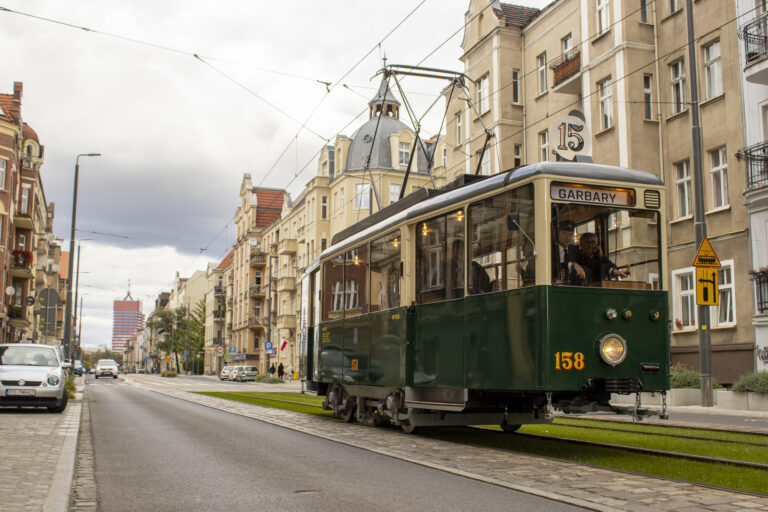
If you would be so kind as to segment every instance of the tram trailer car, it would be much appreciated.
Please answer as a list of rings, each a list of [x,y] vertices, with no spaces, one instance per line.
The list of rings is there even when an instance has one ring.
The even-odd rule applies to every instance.
[[[496,424],[511,432],[522,424],[551,422],[555,410],[578,413],[601,411],[646,415],[650,412],[639,408],[640,391],[665,393],[669,388],[669,319],[666,287],[664,185],[655,175],[639,171],[585,163],[540,163],[488,177],[466,176],[440,190],[423,189],[337,234],[329,247],[302,276],[301,319],[301,370],[309,389],[327,397],[323,406],[347,420],[377,425],[385,416],[409,433],[419,426]],[[619,408],[609,404],[611,393],[637,394],[635,408]],[[585,260],[579,241],[592,237],[596,246]]]

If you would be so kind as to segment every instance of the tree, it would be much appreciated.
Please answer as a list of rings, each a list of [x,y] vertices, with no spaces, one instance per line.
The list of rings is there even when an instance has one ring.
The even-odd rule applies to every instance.
[[[155,310],[150,321],[146,322],[148,326],[162,336],[162,340],[157,343],[157,349],[167,353],[174,353],[176,369],[180,374],[181,366],[179,354],[188,350],[188,356],[193,356],[203,349],[205,337],[205,321],[206,309],[204,299],[200,300],[188,313],[186,306],[181,306],[173,310],[163,308]]]

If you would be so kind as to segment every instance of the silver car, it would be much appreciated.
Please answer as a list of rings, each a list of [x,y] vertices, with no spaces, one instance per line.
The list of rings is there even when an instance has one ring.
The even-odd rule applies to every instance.
[[[102,359],[97,362],[95,376],[96,380],[97,378],[105,376],[109,376],[115,379],[119,378],[118,377],[118,364],[114,360],[110,359]]]
[[[47,345],[15,343],[11,344],[0,344],[0,406],[24,406],[47,407],[50,412],[61,413],[67,407],[68,395],[65,384],[66,377],[64,369],[68,364],[63,362],[59,352],[52,346]]]

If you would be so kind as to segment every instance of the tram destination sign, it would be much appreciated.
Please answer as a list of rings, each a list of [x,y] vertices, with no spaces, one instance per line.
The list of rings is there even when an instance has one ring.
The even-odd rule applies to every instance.
[[[612,188],[597,187],[572,184],[552,183],[550,194],[551,199],[559,201],[569,201],[621,206],[634,206],[634,190],[630,189]]]

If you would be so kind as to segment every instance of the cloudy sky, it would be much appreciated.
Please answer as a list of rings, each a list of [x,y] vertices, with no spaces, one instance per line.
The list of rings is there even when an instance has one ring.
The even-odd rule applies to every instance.
[[[12,94],[14,81],[24,82],[22,116],[37,132],[46,152],[42,175],[47,201],[56,203],[55,234],[69,245],[74,165],[77,153],[101,152],[101,158],[81,158],[76,237],[94,239],[82,242],[80,294],[84,296],[83,343],[93,345],[111,343],[111,301],[125,297],[130,279],[132,296],[149,312],[158,293],[170,288],[177,270],[185,277],[226,255],[234,240],[233,217],[244,172],[252,175],[254,184],[288,189],[294,196],[316,171],[316,152],[338,133],[351,134],[367,116],[367,102],[374,94],[379,79],[371,80],[386,54],[389,63],[412,64],[460,70],[460,41],[468,0],[315,1],[276,2],[259,0],[161,0],[156,2],[117,0],[0,0],[0,48],[5,49],[0,74],[0,93]],[[446,84],[432,80],[411,80],[403,84],[417,112],[424,112]],[[438,131],[440,112],[427,118],[423,131],[428,134]],[[518,4],[544,7],[550,0],[518,0]]]

